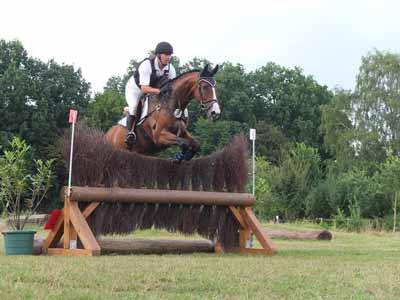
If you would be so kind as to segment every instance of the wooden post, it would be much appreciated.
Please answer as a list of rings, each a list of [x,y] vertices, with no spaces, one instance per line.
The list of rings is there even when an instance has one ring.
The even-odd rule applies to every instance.
[[[43,245],[44,252],[50,255],[68,255],[87,256],[100,255],[100,247],[85,219],[90,215],[99,204],[100,203],[92,203],[87,206],[83,213],[80,210],[76,201],[72,201],[66,194],[64,200],[64,209],[62,214],[57,221],[54,227],[45,241]],[[84,249],[71,249],[70,245],[70,241],[73,240],[77,241],[79,238],[83,245]],[[63,248],[57,248],[57,244],[60,240],[63,234],[63,243],[62,241]]]
[[[272,255],[276,253],[275,247],[273,243],[269,237],[267,235],[263,229],[261,224],[254,214],[251,208],[250,207],[240,208],[240,212],[242,216],[246,221],[249,227],[255,235],[258,240],[265,251],[267,255]]]
[[[63,248],[66,249],[70,249],[70,205],[70,198],[66,195],[65,194],[64,203],[64,233]]]
[[[100,247],[93,234],[83,215],[78,206],[78,203],[74,201],[70,205],[70,214],[71,222],[75,228],[78,235],[85,249],[92,251],[93,255],[100,255]]]
[[[275,246],[271,240],[264,231],[261,224],[256,217],[252,211],[251,207],[241,207],[239,211],[236,207],[230,206],[230,210],[238,222],[240,224],[241,228],[239,232],[239,251],[243,253],[255,253],[272,255],[276,253]],[[250,239],[252,231],[253,232],[263,248],[263,249],[246,248],[246,242]]]

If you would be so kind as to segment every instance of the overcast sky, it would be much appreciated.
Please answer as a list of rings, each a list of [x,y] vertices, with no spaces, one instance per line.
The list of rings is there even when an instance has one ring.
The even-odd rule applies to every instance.
[[[206,58],[215,63],[227,61],[241,64],[249,71],[260,67],[271,61],[286,67],[300,66],[306,75],[312,75],[318,82],[331,88],[338,86],[353,90],[361,58],[375,48],[400,53],[400,1],[360,1],[342,0],[330,1],[304,0],[290,1],[214,0],[190,1],[160,0],[124,1],[114,0],[110,1],[58,0],[40,1],[0,0],[0,39],[10,40],[19,39],[30,55],[45,61],[53,58],[59,63],[71,64],[82,69],[83,77],[92,84],[93,91],[101,91],[108,78],[115,75],[123,76],[131,59],[142,59],[160,41],[165,40],[173,44],[175,53],[184,63],[196,56]]]

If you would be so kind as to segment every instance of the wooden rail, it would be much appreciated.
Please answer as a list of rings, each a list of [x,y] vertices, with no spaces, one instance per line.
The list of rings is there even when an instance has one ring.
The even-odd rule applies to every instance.
[[[83,187],[72,187],[70,201],[87,202],[137,203],[158,203],[163,204],[167,203],[182,204],[214,205],[221,206],[237,206],[242,207],[255,205],[255,196],[251,194],[243,193],[209,192],[168,190],[142,189],[120,188]]]

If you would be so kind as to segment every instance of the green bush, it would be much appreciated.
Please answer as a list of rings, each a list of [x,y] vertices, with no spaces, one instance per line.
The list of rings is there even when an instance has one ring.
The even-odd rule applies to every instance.
[[[254,207],[256,215],[263,220],[266,220],[274,218],[274,216],[278,214],[279,210],[276,202],[271,192],[271,186],[269,178],[272,171],[275,167],[269,164],[264,157],[260,156],[261,157],[256,157],[256,181],[255,188],[256,202]]]
[[[36,159],[33,163],[29,157],[30,148],[24,140],[16,137],[10,142],[11,150],[6,150],[0,158],[0,201],[6,212],[10,217],[12,227],[17,230],[22,230],[30,216],[37,210],[52,185],[54,176],[52,169],[53,160],[49,160],[45,162]]]

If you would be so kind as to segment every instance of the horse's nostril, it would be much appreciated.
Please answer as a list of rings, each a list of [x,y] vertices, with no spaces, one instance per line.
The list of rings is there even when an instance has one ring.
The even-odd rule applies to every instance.
[[[218,120],[220,115],[214,112],[211,117],[213,121],[214,121]]]

